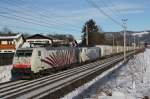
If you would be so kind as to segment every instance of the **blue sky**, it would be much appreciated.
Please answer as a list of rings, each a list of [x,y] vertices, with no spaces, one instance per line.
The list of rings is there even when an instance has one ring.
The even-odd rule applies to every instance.
[[[13,31],[16,32],[26,32],[34,34],[37,33],[44,33],[49,34],[47,33],[56,34],[54,33],[72,34],[76,39],[80,39],[82,33],[81,32],[83,26],[86,21],[92,18],[96,21],[97,25],[101,26],[104,32],[105,31],[120,31],[123,29],[122,28],[113,22],[111,20],[101,13],[95,8],[88,3],[87,4],[87,0],[0,0],[0,28],[7,27]],[[114,19],[121,23],[121,19],[123,18],[127,18],[128,20],[127,24],[128,28],[128,30],[133,30],[137,31],[144,30],[150,30],[150,0],[91,0],[93,1],[104,11],[108,14]]]

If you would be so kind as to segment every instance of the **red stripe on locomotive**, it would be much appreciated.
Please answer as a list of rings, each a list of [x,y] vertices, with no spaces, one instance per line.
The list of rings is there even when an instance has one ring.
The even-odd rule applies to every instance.
[[[31,65],[23,64],[15,64],[14,63],[13,68],[31,68]]]

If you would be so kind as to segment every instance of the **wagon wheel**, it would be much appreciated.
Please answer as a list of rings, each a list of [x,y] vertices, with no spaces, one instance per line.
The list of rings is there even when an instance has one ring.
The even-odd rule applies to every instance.
[[[31,78],[34,79],[38,78],[37,75],[38,74],[32,73],[31,74]]]
[[[42,71],[39,71],[38,75],[37,73],[37,78],[41,78],[43,75]]]

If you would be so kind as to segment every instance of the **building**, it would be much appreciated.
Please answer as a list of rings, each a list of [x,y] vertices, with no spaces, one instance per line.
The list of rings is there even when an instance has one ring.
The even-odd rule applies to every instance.
[[[69,40],[66,39],[66,40],[59,39],[55,38],[53,38],[53,45],[54,47],[63,46],[69,46]]]
[[[18,34],[0,34],[0,53],[14,53],[18,47],[21,47],[22,43],[23,45],[24,39],[24,38],[22,34],[20,33],[16,33]]]
[[[30,47],[43,46],[41,47],[46,46],[52,46],[53,42],[53,39],[49,37],[39,34],[34,34],[36,35],[33,35],[29,37],[26,38],[26,42],[24,43],[23,47]]]

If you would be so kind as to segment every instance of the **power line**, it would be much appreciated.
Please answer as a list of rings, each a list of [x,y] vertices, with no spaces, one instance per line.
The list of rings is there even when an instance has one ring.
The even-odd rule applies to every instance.
[[[34,21],[42,23],[49,25],[50,25],[48,22],[47,24],[47,20],[46,22],[42,20],[37,20],[35,19],[39,17],[32,16],[33,19],[20,16],[13,13],[9,13],[5,12],[6,13],[2,13],[4,14],[16,16],[22,18]],[[21,12],[16,10],[15,10],[3,7],[0,7],[1,8],[8,11],[13,12]],[[30,14],[24,13],[27,17],[30,17]],[[51,25],[55,25],[57,24],[53,24],[51,23]],[[2,14],[1,12],[0,14]]]
[[[2,17],[7,19],[15,20],[15,21],[21,21],[26,23],[30,23],[30,24],[38,25],[46,28],[52,28],[46,25],[38,24],[40,23],[33,22],[29,20],[24,20],[24,19],[21,19],[16,17],[8,16],[7,15],[0,14],[0,17]],[[58,31],[59,29],[55,29],[56,30]],[[53,29],[54,30],[54,29]]]
[[[3,25],[4,27],[8,27],[9,29],[9,27],[18,29],[19,27],[19,29],[32,30],[44,32],[46,32],[50,33],[50,31],[41,29],[36,29],[38,28],[34,29],[36,28],[25,27],[12,25],[8,25],[1,24],[1,27]]]
[[[30,24],[32,20],[32,24],[40,25],[41,26],[49,27],[50,28],[50,26],[49,25],[51,24],[51,25],[57,25],[52,23],[48,23],[46,19],[46,22],[44,20],[40,21],[40,20],[36,20],[36,18],[39,18],[34,16],[34,17],[32,16],[34,19],[31,18],[27,18],[27,17],[30,17],[30,14],[22,12],[23,14],[25,14],[27,17],[20,16],[13,13],[12,12],[17,12],[17,13],[20,12],[20,11],[17,10],[11,9],[4,7],[1,6],[0,8],[2,8],[6,10],[5,12],[4,11],[0,13],[0,14],[5,14],[5,15],[13,16],[13,17],[15,16],[15,17],[17,17],[17,20],[18,18],[25,19],[25,20],[28,20],[28,24],[30,20]],[[74,29],[69,29],[69,30],[78,31]],[[10,11],[11,13],[8,13],[6,11]],[[20,20],[20,21],[24,21],[25,22],[24,20]],[[35,21],[34,23],[33,21]],[[45,24],[43,25],[43,24]],[[58,25],[58,24],[57,24]]]
[[[22,19],[28,20],[33,22],[36,23],[47,26],[51,28],[52,28],[51,25],[57,25],[52,23],[43,22],[39,20],[34,19],[25,17],[24,16],[20,16],[15,14],[11,14],[6,12],[4,13],[5,12],[0,12],[0,14],[11,16],[16,17]],[[4,8],[10,11],[14,11],[15,10]],[[71,28],[73,29],[68,29],[71,30],[77,31],[78,30]],[[1,6],[0,8],[2,8]]]
[[[49,10],[46,9],[41,7],[40,9],[43,10],[39,12],[45,13],[49,12]],[[34,8],[39,8],[39,6],[35,1],[34,5],[33,3],[31,7]],[[50,10],[51,14],[55,15],[55,17],[65,17],[63,16],[62,16],[52,12],[52,10],[51,12]],[[27,3],[25,1],[27,0],[20,0],[18,1],[24,3],[22,4]]]
[[[106,16],[112,21],[118,25],[122,27],[125,27],[123,25],[114,19],[104,11],[96,4],[91,0],[86,0],[88,3],[98,10],[98,11]]]
[[[121,10],[118,10],[112,1],[113,0],[107,0],[112,6],[117,13],[118,11],[118,15],[122,16],[120,15],[122,15],[120,11]]]
[[[14,15],[15,17],[5,15],[1,14],[0,15],[2,17],[8,19],[16,20],[17,21],[21,21],[26,23],[30,23],[36,25],[38,25],[44,27],[50,28],[51,27],[47,26],[34,22],[33,22],[29,20],[23,20],[27,18],[22,17],[21,19],[19,18],[17,18],[19,17]]]
[[[108,6],[108,5],[104,0],[100,0],[98,0],[99,4],[100,2],[101,1],[101,4],[102,2],[104,6],[105,5],[109,12],[110,12],[114,15],[118,17],[120,17],[119,13],[116,12],[118,11],[115,11],[112,7]]]
[[[28,7],[17,6],[19,5],[18,2],[13,1],[13,4],[16,4],[14,6],[18,8],[23,9],[27,11],[26,14],[28,12],[29,13],[31,9]],[[36,15],[41,16],[40,18],[44,19],[48,19],[48,21],[53,14],[51,16],[47,16],[46,13],[49,11],[45,12],[44,14],[40,13],[35,13],[34,11],[34,14],[38,14]],[[56,20],[56,17],[55,20],[49,20],[54,22],[53,23],[61,25],[59,24],[63,25],[65,25],[67,24],[61,23],[60,24],[61,21],[60,20]],[[12,5],[12,2],[8,0],[2,0],[0,1],[11,5]],[[81,28],[71,24],[68,24],[69,26],[73,26],[70,28],[76,28],[74,27]],[[35,2],[32,6],[32,7],[36,8],[38,8],[34,6]],[[19,0],[20,2],[25,3],[24,1],[20,0]],[[40,9],[41,9],[41,8],[40,7]],[[59,22],[59,23],[58,23],[58,22]]]

